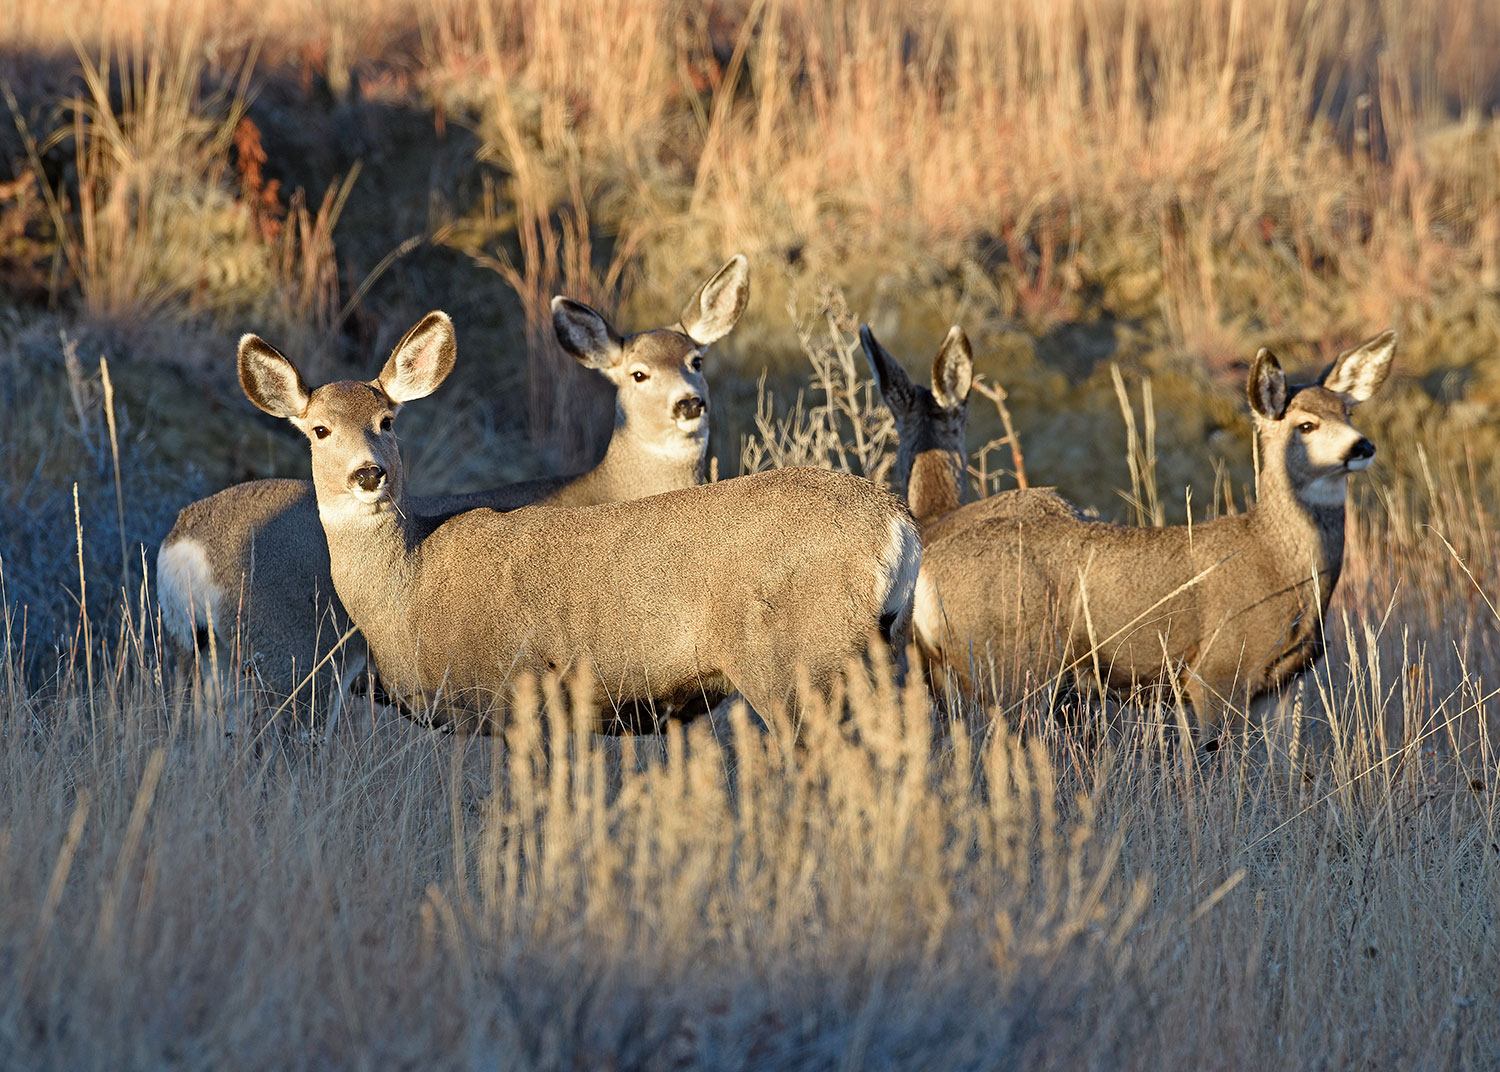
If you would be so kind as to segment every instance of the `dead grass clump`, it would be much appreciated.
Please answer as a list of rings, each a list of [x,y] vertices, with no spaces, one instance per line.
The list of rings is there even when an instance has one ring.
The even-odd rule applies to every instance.
[[[795,309],[790,310],[797,323],[797,339],[811,367],[806,392],[799,390],[795,401],[785,413],[778,414],[774,396],[766,390],[764,377],[759,386],[753,433],[741,440],[740,473],[751,473],[790,466],[810,466],[848,472],[884,482],[895,455],[896,433],[894,422],[882,402],[858,342],[857,323],[839,292],[825,290],[813,312],[798,318]]]
[[[220,89],[203,90],[212,81],[201,35],[189,32],[172,39],[135,36],[128,45],[104,47],[97,56],[79,52],[84,95],[67,102],[65,123],[40,143],[23,125],[19,103],[11,96],[11,113],[22,126],[33,176],[41,183],[61,256],[90,316],[119,320],[204,318],[221,325],[253,316],[303,330],[327,330],[338,307],[338,279],[331,234],[350,183],[331,188],[316,211],[310,211],[300,190],[283,206],[278,188],[260,178],[265,155],[244,111],[256,52],[246,52],[217,79]],[[42,160],[54,145],[71,145],[70,180],[55,185]]]

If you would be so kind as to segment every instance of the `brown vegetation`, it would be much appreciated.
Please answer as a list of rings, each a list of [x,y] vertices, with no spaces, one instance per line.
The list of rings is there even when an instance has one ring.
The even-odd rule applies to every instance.
[[[511,1065],[517,1067],[1488,1067],[1500,1060],[1495,904],[1500,904],[1494,681],[1500,677],[1500,422],[1500,9],[1484,0],[815,3],[511,0],[102,4],[63,0],[10,9],[0,61],[9,112],[0,139],[0,1061],[30,1067]],[[443,419],[402,417],[414,487],[437,493],[554,472],[609,421],[538,327],[546,298],[563,291],[640,323],[741,248],[756,279],[753,305],[708,372],[723,473],[807,462],[884,478],[894,437],[858,354],[853,325],[865,318],[895,353],[917,352],[957,321],[971,334],[978,373],[1003,387],[1031,483],[1149,525],[1243,509],[1251,476],[1240,367],[1264,344],[1298,367],[1388,325],[1401,333],[1395,381],[1359,424],[1378,445],[1327,622],[1329,654],[1296,695],[1211,761],[1190,762],[1174,708],[952,710],[855,676],[844,726],[815,718],[804,752],[787,756],[741,716],[623,745],[571,733],[559,688],[548,682],[491,748],[372,719],[320,749],[271,723],[224,741],[221,709],[164,675],[145,563],[182,503],[250,475],[306,475],[306,448],[238,400],[232,337],[250,329],[290,340],[320,380],[369,361],[429,307],[453,313],[466,358]],[[1004,446],[974,459],[981,490],[1012,486]],[[976,407],[971,445],[1009,431]]]

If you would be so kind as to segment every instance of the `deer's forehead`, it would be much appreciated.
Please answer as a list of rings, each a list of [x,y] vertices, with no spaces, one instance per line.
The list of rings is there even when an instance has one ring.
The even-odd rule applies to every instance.
[[[1287,410],[1288,415],[1294,412],[1322,420],[1347,421],[1350,415],[1348,404],[1339,394],[1318,386],[1309,386],[1296,391],[1289,400]]]
[[[912,384],[917,404],[924,412],[926,416],[935,421],[952,423],[963,419],[966,413],[962,406],[950,408],[941,404],[932,389],[919,384]]]
[[[329,423],[367,423],[375,417],[391,412],[393,408],[389,400],[374,384],[355,381],[344,381],[323,386],[313,393],[308,409],[308,419],[316,418]]]
[[[691,355],[701,352],[702,348],[689,337],[679,332],[663,329],[659,329],[634,335],[628,340],[627,361],[644,364],[650,367],[666,369],[683,365]]]

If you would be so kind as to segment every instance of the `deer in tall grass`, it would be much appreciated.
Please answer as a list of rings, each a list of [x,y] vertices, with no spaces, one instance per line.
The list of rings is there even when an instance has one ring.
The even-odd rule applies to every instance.
[[[1324,653],[1322,621],[1339,578],[1343,560],[1348,476],[1371,465],[1376,447],[1350,424],[1350,410],[1374,395],[1389,374],[1397,337],[1388,331],[1340,355],[1313,385],[1290,385],[1274,355],[1261,349],[1246,382],[1260,464],[1255,505],[1245,513],[1196,524],[1157,528],[1133,527],[1087,520],[1056,493],[1040,489],[1009,491],[952,511],[924,529],[926,549],[915,598],[914,635],[929,670],[947,671],[965,689],[985,696],[1055,679],[1061,671],[1116,692],[1167,684],[1192,707],[1202,741],[1211,745],[1230,715],[1310,668]]]
[[[392,423],[400,407],[434,392],[453,366],[457,346],[449,318],[435,311],[403,338],[375,381],[340,381],[311,390],[288,358],[254,335],[242,338],[238,357],[242,386],[255,406],[290,421],[309,438],[318,511],[330,551],[334,588],[369,645],[382,680],[421,718],[459,728],[494,728],[493,706],[504,705],[519,675],[581,674],[595,686],[595,728],[654,729],[654,710],[699,712],[735,690],[771,720],[794,704],[800,677],[822,692],[880,636],[901,650],[921,555],[917,526],[900,500],[862,478],[816,469],[777,470],[620,503],[571,508],[538,506],[507,512],[476,508],[435,525],[414,514]],[[590,345],[612,345],[596,322]]]
[[[185,507],[160,548],[157,561],[158,595],[164,629],[184,662],[213,643],[222,661],[242,652],[263,689],[280,700],[311,691],[315,670],[349,629],[349,620],[334,590],[328,550],[310,480],[266,479],[238,484]],[[582,474],[538,479],[467,494],[415,498],[408,508],[433,525],[472,508],[511,509],[531,504],[584,505],[628,499],[696,485],[703,481],[709,431],[708,391],[702,368],[707,347],[730,332],[749,300],[748,262],[737,254],[696,291],[675,325],[622,337],[599,312],[561,295],[552,301],[554,329],[562,348],[585,366],[603,374],[617,387],[614,429],[602,461]],[[335,720],[353,677],[368,664],[363,642],[356,634],[345,646],[329,719]]]

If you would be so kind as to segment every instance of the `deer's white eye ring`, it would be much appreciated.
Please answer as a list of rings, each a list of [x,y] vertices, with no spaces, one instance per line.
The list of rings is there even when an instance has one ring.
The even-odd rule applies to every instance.
[[[326,438],[331,434],[329,429],[325,426],[321,425],[317,425],[313,427],[313,432],[316,438],[320,440]]]

